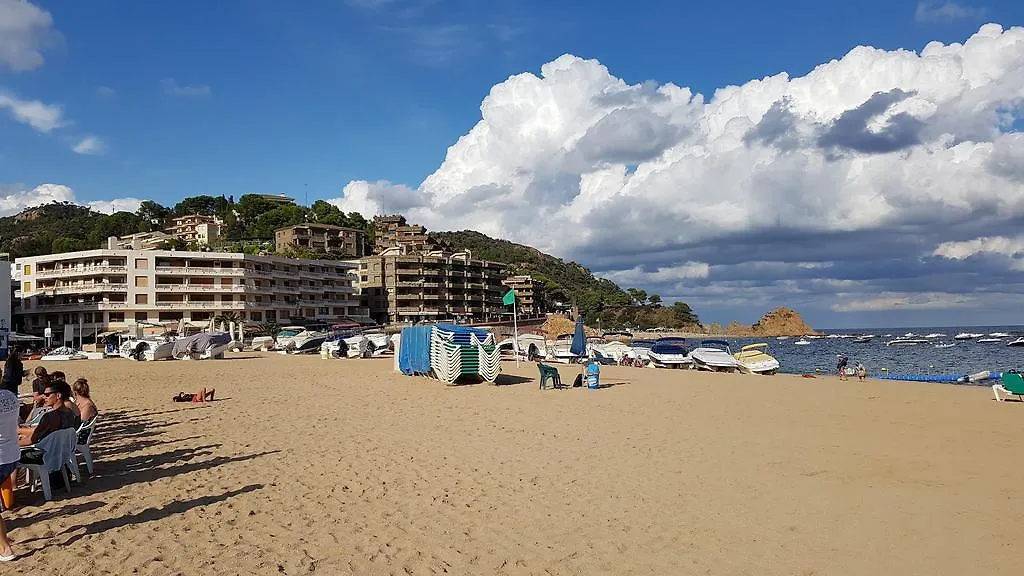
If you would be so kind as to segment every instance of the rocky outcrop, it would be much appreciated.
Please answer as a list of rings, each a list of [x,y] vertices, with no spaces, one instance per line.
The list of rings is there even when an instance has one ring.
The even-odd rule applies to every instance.
[[[764,337],[812,335],[816,333],[802,318],[798,312],[788,308],[780,307],[767,313],[757,322],[750,327],[736,322],[731,322],[725,330],[726,335],[738,337]]]

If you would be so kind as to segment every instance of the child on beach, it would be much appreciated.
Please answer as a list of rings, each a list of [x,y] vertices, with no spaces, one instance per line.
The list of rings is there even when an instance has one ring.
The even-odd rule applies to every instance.
[[[858,362],[856,366],[856,371],[858,380],[862,381],[866,379],[866,367],[862,363]]]

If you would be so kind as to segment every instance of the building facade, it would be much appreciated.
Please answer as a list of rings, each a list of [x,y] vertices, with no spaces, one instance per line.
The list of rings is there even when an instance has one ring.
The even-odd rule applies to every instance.
[[[167,324],[182,321],[202,326],[221,313],[232,313],[242,321],[286,323],[295,318],[334,321],[348,317],[365,319],[369,314],[357,297],[355,264],[340,261],[306,260],[228,253],[149,250],[91,250],[16,259],[21,286],[20,324],[28,333],[41,334],[48,324],[56,331],[66,324],[85,325],[85,334],[124,329],[142,322]]]
[[[365,235],[363,231],[358,229],[317,223],[305,223],[275,230],[275,247],[277,251],[284,252],[290,249],[302,249],[322,252],[343,257],[356,258],[365,256]]]
[[[506,290],[502,284],[502,265],[479,260],[473,260],[468,252],[456,253],[429,252],[413,254],[398,248],[391,248],[380,254],[361,258],[359,273],[363,296],[373,319],[382,323],[433,321],[447,320],[463,323],[501,319],[507,311],[502,303],[502,296]]]
[[[170,225],[164,229],[166,233],[175,238],[199,245],[207,245],[219,238],[221,234],[221,221],[215,216],[192,214],[173,218]]]
[[[375,216],[373,221],[375,234],[374,245],[374,253],[380,253],[391,248],[402,248],[407,252],[413,252],[426,251],[435,248],[428,235],[425,227],[418,225],[411,225],[407,223],[405,217],[400,215],[393,215],[389,216]]]
[[[527,275],[508,276],[503,281],[503,285],[515,291],[516,298],[517,314],[521,316],[538,316],[544,314],[547,308],[545,303],[544,284]]]
[[[174,237],[164,232],[160,231],[154,231],[152,232],[143,232],[120,237],[112,236],[108,238],[107,245],[108,249],[146,250],[157,249],[160,245]]]

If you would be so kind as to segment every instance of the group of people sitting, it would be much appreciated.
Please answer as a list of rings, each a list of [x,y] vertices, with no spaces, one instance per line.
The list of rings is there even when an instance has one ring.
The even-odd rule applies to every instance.
[[[42,463],[43,451],[33,447],[55,431],[71,428],[81,430],[97,416],[98,409],[91,397],[89,383],[85,378],[79,378],[69,385],[63,371],[48,372],[43,366],[37,366],[31,374],[24,370],[17,350],[11,350],[3,370],[3,387],[0,391],[0,482],[6,481],[13,473],[19,463],[34,464]],[[0,517],[0,562],[14,560],[14,556],[2,517]],[[24,403],[19,395],[19,384],[25,379],[33,375],[31,400]]]

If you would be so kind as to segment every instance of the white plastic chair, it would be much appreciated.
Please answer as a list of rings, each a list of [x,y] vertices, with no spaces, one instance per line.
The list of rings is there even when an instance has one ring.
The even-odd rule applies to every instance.
[[[81,474],[74,459],[74,453],[77,436],[77,430],[73,428],[66,428],[51,433],[31,447],[43,450],[43,464],[31,464],[19,463],[17,467],[27,469],[27,479],[31,491],[35,492],[35,482],[32,478],[34,472],[42,488],[44,499],[48,501],[52,499],[52,492],[49,477],[51,472],[61,471],[67,491],[71,492],[71,484],[67,472],[69,466],[73,474],[81,481]]]
[[[75,456],[71,459],[77,463],[77,455],[82,455],[84,461],[89,474],[92,475],[94,471],[93,459],[89,445],[94,434],[98,415],[96,415],[88,422],[81,425],[76,434],[76,439]]]

